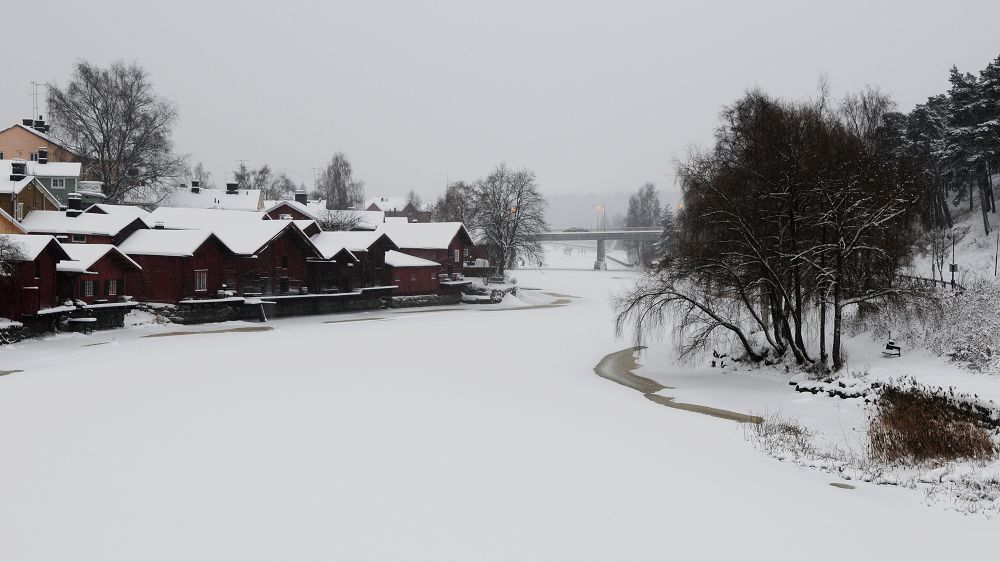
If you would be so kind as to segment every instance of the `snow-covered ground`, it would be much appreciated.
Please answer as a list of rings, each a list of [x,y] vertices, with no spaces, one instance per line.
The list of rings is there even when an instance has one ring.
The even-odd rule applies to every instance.
[[[997,522],[929,506],[912,490],[855,482],[852,491],[829,486],[839,478],[766,457],[747,442],[743,424],[655,404],[636,391],[596,376],[592,368],[606,355],[630,345],[614,338],[608,296],[635,278],[632,270],[591,271],[593,256],[559,254],[555,270],[518,270],[519,296],[494,307],[473,305],[285,319],[263,325],[238,322],[203,326],[145,325],[87,335],[67,334],[0,348],[0,372],[20,370],[0,378],[0,560],[32,561],[219,560],[575,560],[933,560],[989,557],[996,547]],[[827,436],[861,423],[861,412],[849,402],[794,392],[779,376],[673,364],[667,346],[659,345],[642,358],[642,373],[678,387],[660,392],[682,400],[726,409],[811,415]]]

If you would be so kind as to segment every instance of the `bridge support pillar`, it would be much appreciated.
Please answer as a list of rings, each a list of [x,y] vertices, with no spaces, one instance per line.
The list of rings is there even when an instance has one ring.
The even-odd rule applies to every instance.
[[[597,256],[594,265],[594,270],[606,270],[607,267],[605,259],[606,249],[606,240],[602,239],[597,240]]]

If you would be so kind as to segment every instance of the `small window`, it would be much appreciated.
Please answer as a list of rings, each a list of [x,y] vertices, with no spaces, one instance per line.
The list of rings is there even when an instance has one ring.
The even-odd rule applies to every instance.
[[[416,282],[416,273],[414,272],[415,273],[411,273],[410,278],[411,282]]]
[[[37,161],[38,157],[38,156],[37,152],[33,152],[29,154],[29,157],[31,161]]]
[[[51,183],[51,188],[56,189],[65,189],[66,185],[66,181],[65,178],[52,178]]]
[[[72,243],[85,243],[86,241],[86,235],[80,234],[72,234],[71,239]]]
[[[95,281],[91,280],[83,281],[83,297],[94,297],[94,289]]]
[[[453,253],[453,262],[457,262],[456,263],[460,261],[460,250],[454,250]]]
[[[24,214],[24,203],[18,203],[15,212],[15,219],[19,221],[23,220]]]
[[[463,250],[463,254],[465,258],[468,258],[470,254],[470,252],[469,248],[464,248]]]
[[[106,280],[107,294],[109,296],[114,296],[118,294],[118,284],[117,279]]]
[[[207,270],[202,270],[198,271],[195,271],[195,291],[207,291]]]
[[[4,158],[4,154],[1,150],[0,152],[0,160],[3,160]]]

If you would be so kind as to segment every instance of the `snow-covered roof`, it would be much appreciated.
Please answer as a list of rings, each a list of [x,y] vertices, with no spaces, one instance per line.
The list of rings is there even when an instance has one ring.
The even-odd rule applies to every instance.
[[[29,161],[27,164],[27,174],[32,176],[50,178],[50,177],[79,178],[82,167],[81,163],[75,162],[49,162],[45,164],[41,164],[35,161]]]
[[[208,230],[183,230],[147,229],[137,231],[120,244],[119,249],[126,254],[132,255],[191,256],[213,234]]]
[[[27,232],[15,218],[13,217],[2,208],[0,208],[0,218],[3,218],[11,224],[18,230],[23,234],[26,234]]]
[[[407,254],[392,250],[385,253],[385,263],[390,266],[399,268],[408,267],[437,267],[441,265],[436,262]]]
[[[345,217],[357,217],[358,223],[357,228],[369,230],[374,230],[385,221],[385,211],[343,210],[330,210],[326,208],[325,202],[312,200],[305,204],[292,200],[279,201],[270,200],[265,202],[265,213],[270,213],[282,205],[286,205],[309,217],[319,221],[326,217],[328,213],[335,213]]]
[[[100,203],[92,205],[85,210],[85,213],[90,213],[126,216],[134,218],[140,218],[150,226],[152,226],[152,221],[149,219],[150,213],[141,207],[132,205],[117,205]]]
[[[461,233],[471,241],[469,234],[462,222],[442,222],[438,223],[385,223],[379,231],[386,233],[400,248],[425,249],[447,249],[454,238]]]
[[[229,193],[224,189],[214,189],[202,188],[196,193],[188,187],[178,187],[164,200],[164,205],[171,207],[179,207],[249,211],[259,211],[263,209],[263,198],[261,190],[251,190],[241,189],[234,193]]]
[[[11,166],[12,160],[0,160],[0,193],[9,194],[18,194],[36,179],[29,174],[22,179],[15,182],[10,179],[12,170]]]
[[[58,247],[62,247],[54,237],[50,235],[26,234],[0,234],[0,238],[8,240],[18,246],[24,259],[19,261],[32,261],[36,260],[49,244],[54,242]],[[66,252],[62,252],[64,256]]]
[[[63,272],[82,273],[86,272],[98,261],[110,252],[117,254],[124,258],[138,269],[141,269],[141,266],[113,245],[105,244],[67,244],[62,246],[69,256],[71,260],[62,260],[57,265],[57,271]]]
[[[332,259],[342,248],[352,252],[359,251],[366,251],[385,234],[377,231],[335,231],[333,232],[324,232],[314,235],[311,239],[313,243],[319,250],[325,259]]]
[[[252,255],[256,253],[287,229],[293,229],[299,232],[304,238],[308,239],[293,221],[270,221],[258,220],[251,222],[234,222],[211,229],[227,247],[235,253],[241,255]]]
[[[148,220],[155,224],[161,222],[166,229],[211,229],[227,225],[264,222],[262,213],[234,210],[176,207],[158,207],[148,215]]]
[[[118,234],[126,227],[138,219],[137,217],[124,213],[114,214],[82,213],[76,216],[70,216],[64,211],[49,211],[33,210],[22,220],[22,225],[27,231],[32,233],[97,235],[114,236]]]
[[[367,200],[364,204],[364,208],[367,209],[374,205],[375,205],[376,209],[385,212],[398,212],[403,210],[410,202],[408,198],[402,197],[391,198],[389,197],[376,197]]]

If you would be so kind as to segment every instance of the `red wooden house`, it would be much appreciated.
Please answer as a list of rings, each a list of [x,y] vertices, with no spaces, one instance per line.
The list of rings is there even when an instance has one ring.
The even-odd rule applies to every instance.
[[[142,268],[139,264],[122,252],[115,246],[103,244],[68,244],[63,246],[70,259],[58,262],[57,268],[58,290],[60,300],[72,299],[92,304],[115,302],[139,289]]]
[[[389,278],[396,287],[393,291],[393,295],[403,296],[437,294],[441,288],[439,277],[440,264],[426,259],[395,251],[390,251],[384,256]]]
[[[142,269],[137,297],[141,300],[151,302],[177,303],[181,300],[215,298],[224,285],[224,269],[234,254],[215,234],[204,230],[170,230],[155,228],[136,231],[120,245],[119,249],[140,265]]]
[[[228,289],[242,295],[283,295],[307,292],[309,287],[309,273],[306,263],[312,259],[323,259],[322,255],[299,226],[298,221],[284,220],[259,220],[250,222],[231,223],[213,230],[233,254],[225,260],[223,281]]]
[[[401,252],[435,262],[439,264],[439,273],[454,278],[456,274],[462,274],[464,261],[470,259],[471,251],[474,245],[469,232],[461,222],[442,222],[440,223],[386,223],[382,229],[398,246]]]
[[[341,250],[346,249],[357,258],[358,262],[353,268],[350,284],[352,288],[382,287],[391,286],[392,282],[385,267],[385,256],[386,252],[399,249],[389,237],[378,231],[337,231],[333,232],[322,232],[312,237],[312,241],[324,257],[337,255]]]
[[[10,275],[0,278],[0,317],[18,321],[45,313],[45,309],[56,307],[58,303],[56,280],[56,268],[58,261],[70,258],[53,236],[44,235],[2,234],[0,238],[18,248],[17,256],[4,256],[4,260],[11,269]]]

